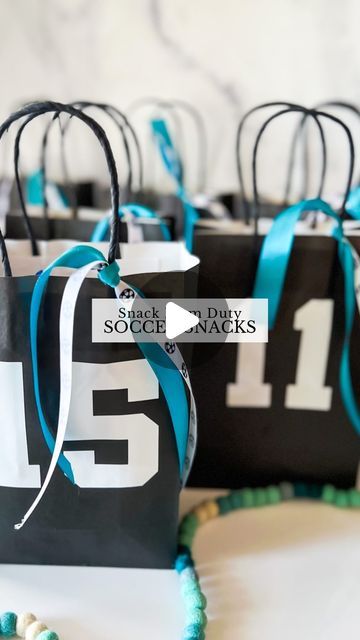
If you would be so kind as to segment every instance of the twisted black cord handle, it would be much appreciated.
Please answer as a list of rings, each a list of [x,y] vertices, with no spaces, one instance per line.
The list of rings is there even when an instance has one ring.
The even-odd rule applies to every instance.
[[[113,114],[120,119],[119,127],[122,121],[126,128],[126,129],[131,137],[136,151],[138,166],[138,187],[141,192],[143,189],[143,159],[139,140],[136,132],[134,128],[124,112],[120,110],[113,105],[105,103],[98,103],[98,106],[102,107],[107,111]]]
[[[133,166],[129,143],[126,134],[126,129],[123,122],[119,121],[117,116],[107,108],[107,105],[100,103],[88,101],[78,101],[73,103],[74,106],[82,111],[86,109],[93,108],[98,109],[109,116],[110,119],[115,123],[119,130],[124,148],[127,162],[128,173],[126,185],[126,192],[130,193],[133,187]],[[71,120],[70,118],[65,124],[63,134],[64,137],[69,128]],[[124,200],[128,200],[127,196]]]
[[[36,113],[28,117],[21,125],[17,133],[14,144],[14,160],[15,182],[17,189],[18,195],[26,232],[31,244],[32,255],[35,256],[39,255],[38,246],[27,209],[24,196],[19,173],[20,140],[24,129],[32,120],[36,118],[38,114]]]
[[[95,120],[74,107],[70,105],[52,101],[45,101],[30,104],[23,107],[9,116],[0,126],[0,139],[13,123],[23,117],[35,115],[39,116],[46,113],[53,113],[57,114],[63,112],[80,119],[93,131],[102,146],[110,175],[111,183],[110,191],[111,193],[111,205],[112,211],[110,231],[110,239],[108,257],[110,263],[115,260],[118,250],[120,231],[120,220],[118,215],[119,203],[119,191],[118,176],[115,161],[109,141],[104,130]],[[4,265],[5,275],[11,275],[11,270],[5,244],[1,235],[0,240],[0,250],[2,254],[1,258]]]
[[[125,117],[121,111],[109,105],[87,101],[77,101],[71,104],[81,111],[88,108],[93,107],[97,108],[106,113],[116,124],[119,129],[124,147],[128,166],[128,173],[126,189],[126,193],[124,193],[124,200],[127,201],[133,186],[133,172],[131,155],[128,140],[126,136],[126,128],[128,128],[137,139],[136,148],[140,147],[135,133]],[[46,154],[49,134],[54,120],[58,119],[60,114],[55,114],[54,118],[48,123],[43,136],[41,152],[40,167],[43,178],[42,182],[44,209],[44,217],[48,217],[48,205],[46,195],[46,178],[47,174],[46,159]],[[66,158],[64,150],[64,141],[65,135],[69,128],[71,117],[69,119],[61,129],[61,144],[63,164],[67,174],[66,163]],[[77,206],[76,195],[73,189],[69,189],[74,198],[72,204],[74,211]],[[139,169],[142,180],[142,159],[139,157]],[[118,120],[119,116],[123,118],[123,123]]]
[[[291,188],[296,150],[299,141],[302,135],[305,131],[305,122],[306,118],[304,116],[300,122],[294,133],[291,145],[290,152],[289,161],[284,200],[287,202]],[[360,109],[354,104],[350,102],[342,100],[330,100],[318,104],[313,108],[317,109],[338,108],[350,111],[360,119]],[[306,193],[308,188],[309,168],[309,161],[307,151],[307,136],[304,141],[304,176],[305,178],[303,188],[303,193]],[[360,185],[360,175],[356,182]]]
[[[244,182],[240,151],[240,144],[245,124],[250,116],[260,110],[271,107],[282,107],[292,109],[301,113],[307,112],[307,109],[301,105],[284,101],[274,101],[270,102],[264,103],[254,107],[244,114],[238,125],[236,136],[236,160],[237,170],[240,188],[240,195],[244,211],[245,222],[248,224],[250,220],[251,216],[250,204],[246,196]],[[319,130],[322,149],[322,167],[318,192],[319,196],[320,196],[323,190],[326,172],[326,166],[327,160],[325,139],[322,127],[316,116],[312,116]],[[257,220],[255,220],[255,227],[257,231]],[[305,116],[308,117],[309,113]]]
[[[349,167],[341,210],[342,216],[345,212],[345,207],[350,192],[352,181],[354,168],[355,156],[354,144],[350,130],[342,120],[328,113],[313,109],[307,109],[306,113],[310,116],[318,118],[326,118],[338,124],[343,129],[348,141],[349,149]],[[256,169],[258,150],[261,139],[266,129],[271,122],[280,116],[295,111],[301,111],[297,108],[289,108],[276,113],[269,117],[263,125],[257,135],[253,151],[252,163],[253,177],[253,189],[255,214],[256,216],[259,206],[259,200]]]

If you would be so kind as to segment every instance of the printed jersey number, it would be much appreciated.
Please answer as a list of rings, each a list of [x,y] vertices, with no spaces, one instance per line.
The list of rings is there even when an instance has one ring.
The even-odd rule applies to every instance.
[[[333,314],[333,300],[313,300],[308,302],[295,312],[293,329],[301,332],[300,343],[294,384],[288,384],[285,393],[285,407],[289,409],[296,409],[326,411],[330,410],[332,398],[332,388],[325,386],[325,382],[332,328]],[[251,407],[266,408],[271,406],[272,394],[272,385],[264,382],[267,343],[238,343],[235,383],[228,383],[226,391],[226,404],[230,407]]]
[[[105,364],[73,363],[73,388],[67,432],[65,441],[98,440],[126,440],[128,444],[128,464],[95,464],[95,454],[93,450],[67,451],[65,442],[65,454],[72,466],[76,484],[84,488],[120,488],[142,486],[158,473],[159,463],[159,426],[143,413],[111,416],[93,416],[93,391],[100,390],[119,389],[119,379],[124,381],[123,388],[128,389],[128,403],[155,399],[159,397],[158,381],[146,359],[125,362]],[[18,362],[0,362],[0,486],[24,488],[39,488],[41,484],[40,467],[29,463],[26,429],[22,363]]]

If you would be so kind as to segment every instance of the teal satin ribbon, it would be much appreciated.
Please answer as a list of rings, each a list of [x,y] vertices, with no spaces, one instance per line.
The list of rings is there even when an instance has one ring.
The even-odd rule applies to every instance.
[[[137,343],[146,359],[153,370],[157,378],[164,395],[172,421],[177,449],[179,465],[180,477],[182,477],[184,469],[189,429],[189,408],[183,379],[179,371],[163,349],[156,343]]]
[[[269,233],[264,240],[259,259],[253,294],[254,298],[268,298],[269,328],[273,328],[276,321],[289,262],[295,236],[295,227],[302,214],[307,211],[321,211],[334,220],[336,224],[332,235],[338,241],[338,254],[344,277],[345,332],[341,357],[339,376],[340,388],[345,409],[356,431],[360,436],[360,411],[355,396],[351,377],[350,360],[350,343],[356,305],[354,282],[354,261],[350,244],[344,238],[342,223],[340,218],[327,203],[319,199],[303,201],[281,212],[275,219]]]
[[[176,366],[160,346],[158,343],[154,342],[150,343],[137,343],[144,356],[149,363],[157,378],[166,400],[172,420],[177,448],[180,473],[180,477],[182,477],[186,456],[187,443],[189,432],[189,408],[183,378]],[[137,295],[144,298],[143,293],[136,287],[132,286]]]
[[[39,169],[33,173],[27,178],[26,183],[26,200],[29,205],[40,206],[44,206],[43,189],[43,184],[44,180],[43,171]],[[69,204],[68,200],[63,192],[56,184],[52,182],[48,182],[56,192],[58,196],[59,200],[62,204],[63,208],[67,208]]]
[[[119,207],[119,217],[122,218],[128,210],[135,218],[155,219],[158,220],[160,228],[164,241],[170,241],[171,239],[170,233],[168,227],[156,212],[147,207],[133,203],[130,203]],[[99,242],[104,241],[109,230],[110,222],[110,216],[104,216],[96,225],[91,236],[90,242]]]
[[[183,184],[182,175],[182,168],[179,156],[170,135],[166,122],[162,119],[153,119],[151,122],[152,131],[166,170],[176,183],[177,190],[176,195],[182,202],[184,213],[184,238],[186,247],[190,253],[193,246],[194,226],[199,217],[198,213],[191,203]]]
[[[189,421],[189,414],[188,401],[182,376],[172,361],[157,343],[138,343],[141,350],[157,377],[168,407],[174,432],[178,456],[180,475],[182,475],[185,463]],[[33,291],[30,309],[30,341],[34,391],[36,406],[43,435],[51,455],[54,449],[55,439],[48,426],[42,407],[40,392],[38,357],[38,320],[40,308],[49,278],[53,270],[58,267],[64,267],[77,269],[98,260],[107,265],[107,261],[101,252],[92,247],[79,245],[67,251],[51,263],[39,276]],[[75,480],[71,466],[65,455],[61,454],[58,461],[59,466],[67,478],[75,485]],[[109,270],[109,277],[104,277],[104,272],[99,271],[99,277],[102,281],[110,286],[116,286],[120,280],[114,277],[112,265],[108,265],[103,271]]]
[[[346,212],[355,219],[360,220],[360,187],[355,187],[357,188],[352,189],[347,200],[346,205]]]

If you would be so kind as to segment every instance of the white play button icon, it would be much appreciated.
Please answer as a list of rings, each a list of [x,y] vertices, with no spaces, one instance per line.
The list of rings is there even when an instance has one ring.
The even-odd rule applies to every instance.
[[[194,314],[190,312],[173,302],[166,303],[166,315],[165,319],[166,327],[166,335],[168,339],[173,339],[190,329],[196,326],[199,322],[199,318]]]

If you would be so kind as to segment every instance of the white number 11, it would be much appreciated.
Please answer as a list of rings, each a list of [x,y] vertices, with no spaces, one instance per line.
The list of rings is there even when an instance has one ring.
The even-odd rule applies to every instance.
[[[285,393],[285,407],[289,409],[299,409],[325,411],[331,410],[332,388],[325,385],[326,374],[331,336],[334,304],[332,300],[320,300],[312,299],[296,311],[294,318],[294,329],[301,332],[299,351],[294,384],[287,385]],[[272,385],[264,382],[266,355],[266,343],[239,343],[238,348],[236,370],[236,382],[227,384],[226,397],[226,404],[230,407],[260,407],[264,408],[271,407]]]

